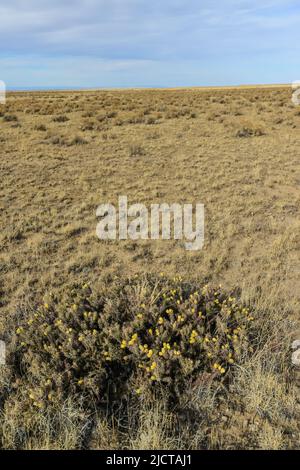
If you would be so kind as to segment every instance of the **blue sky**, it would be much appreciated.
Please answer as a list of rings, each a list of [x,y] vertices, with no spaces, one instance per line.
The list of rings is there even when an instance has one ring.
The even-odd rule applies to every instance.
[[[77,0],[0,0],[0,79],[6,82],[8,88],[73,88],[106,87],[160,87],[243,84],[248,83],[287,83],[300,79],[300,1],[288,0]]]

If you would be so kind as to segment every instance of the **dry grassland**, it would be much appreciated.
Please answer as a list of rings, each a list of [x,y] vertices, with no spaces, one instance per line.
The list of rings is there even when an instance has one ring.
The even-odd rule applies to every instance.
[[[43,431],[26,434],[16,402],[7,398],[1,402],[2,446],[8,448],[183,448],[252,448],[275,449],[299,447],[299,392],[296,373],[290,366],[290,343],[299,330],[300,289],[300,110],[291,103],[291,90],[287,87],[212,90],[206,89],[9,93],[6,105],[0,108],[1,181],[0,198],[0,335],[7,339],[20,313],[39,302],[45,292],[60,293],[75,282],[88,282],[94,286],[112,283],[116,275],[125,277],[146,272],[156,274],[162,272],[171,277],[180,274],[184,279],[223,285],[227,290],[237,289],[242,301],[252,305],[261,319],[261,346],[255,356],[247,358],[237,369],[227,395],[218,399],[209,386],[186,393],[186,403],[192,404],[202,418],[196,421],[187,413],[171,411],[162,403],[144,400],[137,409],[130,410],[126,429],[112,422],[112,417],[92,416],[77,402],[66,402],[54,419],[36,411],[34,426]],[[117,203],[119,195],[127,195],[130,203],[203,203],[205,207],[205,244],[203,251],[187,252],[180,241],[100,241],[95,234],[97,221],[95,210],[100,203]],[[0,386],[7,391],[11,385],[5,371]],[[174,419],[178,425],[174,434]]]

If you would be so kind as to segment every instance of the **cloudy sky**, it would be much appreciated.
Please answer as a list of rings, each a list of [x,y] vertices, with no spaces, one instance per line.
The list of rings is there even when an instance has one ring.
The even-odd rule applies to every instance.
[[[248,83],[287,83],[300,79],[300,0],[46,0],[0,0],[0,79],[6,82],[8,88],[140,87],[160,87],[211,85],[224,85]]]

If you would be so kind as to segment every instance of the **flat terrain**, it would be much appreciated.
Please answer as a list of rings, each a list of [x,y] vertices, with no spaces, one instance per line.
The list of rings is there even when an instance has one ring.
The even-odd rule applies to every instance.
[[[128,275],[145,272],[164,273],[221,285],[228,289],[239,288],[243,299],[278,313],[293,321],[299,321],[300,301],[300,110],[291,103],[292,89],[285,87],[202,89],[8,93],[6,105],[0,106],[0,227],[0,334],[4,329],[11,313],[38,301],[45,292],[58,292],[75,281],[95,283],[112,280],[115,275]],[[202,251],[187,252],[181,241],[100,241],[96,236],[96,207],[102,203],[117,203],[119,195],[127,195],[129,203],[203,203],[205,207],[205,244]],[[296,447],[296,443],[284,443],[281,420],[277,430],[268,423],[260,444],[262,448]],[[239,424],[233,424],[228,433],[236,439],[241,435]],[[219,447],[227,447],[226,441],[218,435],[215,439]],[[278,395],[278,402],[285,400],[284,395]]]
[[[251,89],[229,90],[183,90],[24,93],[8,94],[7,105],[1,107],[0,130],[1,150],[0,235],[1,311],[4,316],[34,294],[58,286],[76,276],[93,279],[122,272],[127,274],[148,270],[202,278],[232,287],[237,285],[246,289],[272,289],[276,298],[287,298],[292,311],[299,312],[300,282],[299,246],[300,240],[300,175],[299,150],[300,111],[291,102],[291,90],[287,88]],[[187,253],[181,243],[173,241],[101,242],[95,235],[97,220],[95,212],[98,204],[108,202],[117,203],[118,195],[127,195],[129,203],[142,202],[148,206],[154,202],[204,203],[206,214],[205,248],[200,252]]]

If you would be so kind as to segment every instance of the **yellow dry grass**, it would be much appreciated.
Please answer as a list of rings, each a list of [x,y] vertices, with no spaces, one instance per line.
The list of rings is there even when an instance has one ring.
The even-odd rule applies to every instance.
[[[269,314],[264,320],[271,334],[288,349],[294,329],[277,332],[278,319],[283,317],[293,322],[299,321],[300,288],[300,158],[300,111],[291,102],[291,90],[286,87],[264,88],[249,87],[233,89],[203,89],[9,93],[6,105],[0,107],[1,179],[0,204],[0,333],[4,331],[10,314],[35,302],[47,291],[59,291],[76,280],[88,280],[92,284],[112,279],[115,274],[126,276],[147,271],[220,283],[228,289],[239,287],[243,298]],[[297,388],[287,389],[288,375],[281,374],[280,383],[270,349],[243,368],[232,386],[239,405],[232,407],[228,403],[209,427],[206,422],[193,434],[192,448],[296,448],[299,436],[297,421]],[[206,217],[204,250],[188,253],[180,241],[131,241],[101,242],[96,236],[96,209],[99,204],[109,202],[116,204],[119,195],[127,195],[130,203],[204,203]],[[181,447],[177,437],[171,442],[167,431],[168,415],[163,420],[154,406],[139,412],[144,416],[139,435],[122,437],[112,430],[110,423],[99,420],[90,442],[98,448],[109,448],[111,442],[120,447],[135,448]],[[28,442],[27,448],[76,447],[79,439],[67,430],[60,430],[56,442]],[[13,414],[8,414],[3,418],[4,442],[10,448],[11,429],[18,424],[11,421]],[[212,396],[199,402],[199,411],[210,417],[214,407]],[[270,354],[270,366],[264,366]],[[68,414],[74,409],[68,405]],[[183,434],[182,442],[189,440]]]

